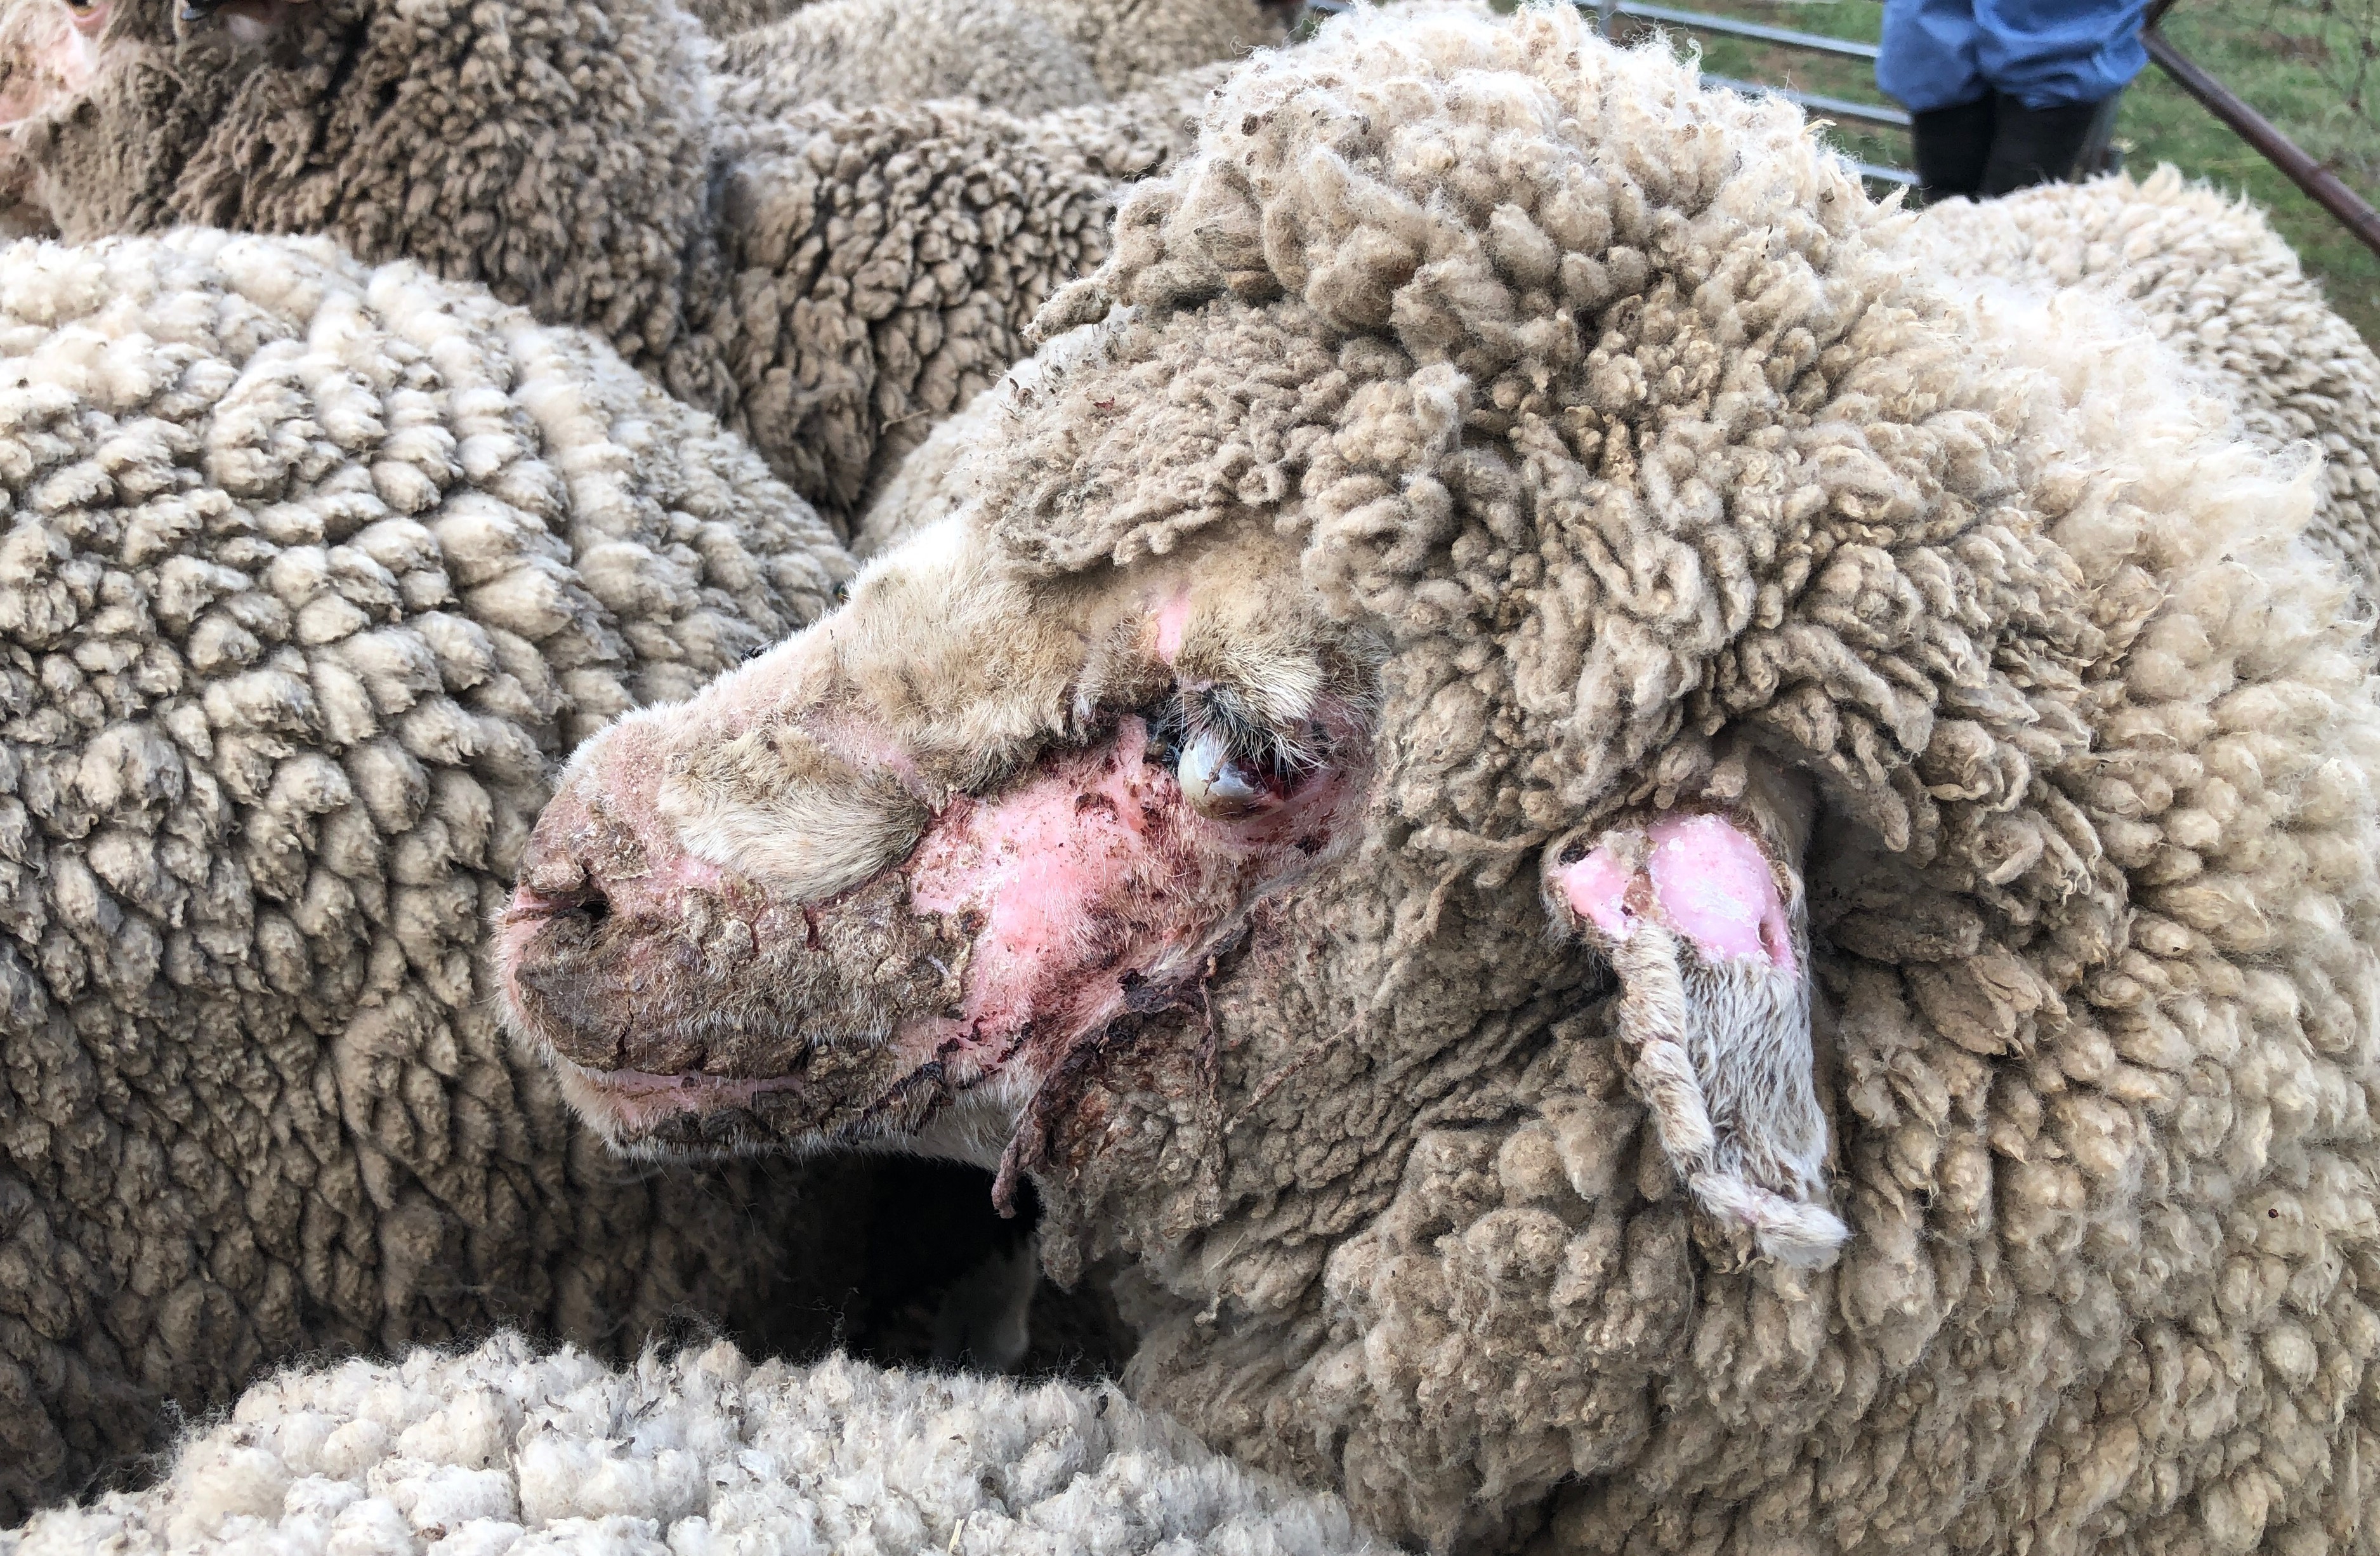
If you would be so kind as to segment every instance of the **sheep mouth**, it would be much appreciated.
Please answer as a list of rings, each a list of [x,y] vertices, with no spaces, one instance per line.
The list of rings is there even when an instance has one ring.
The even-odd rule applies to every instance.
[[[573,1063],[546,1048],[543,1055],[568,1103],[615,1151],[646,1158],[700,1159],[845,1147],[916,1134],[954,1094],[945,1066],[932,1061],[912,1066],[900,1060],[874,1066],[880,1076],[875,1087],[821,1087],[804,1075],[747,1078],[702,1075],[598,1070]]]

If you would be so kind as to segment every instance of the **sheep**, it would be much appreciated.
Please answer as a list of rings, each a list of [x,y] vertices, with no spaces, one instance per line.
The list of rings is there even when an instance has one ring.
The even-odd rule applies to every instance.
[[[781,20],[729,37],[719,53],[723,105],[746,116],[765,116],[822,103],[852,109],[958,97],[1026,116],[1159,89],[1179,74],[1280,41],[1281,30],[1253,0],[1172,0],[1169,5],[1135,4],[1119,13],[1083,0],[817,0]]]
[[[1175,1425],[1135,1407],[1116,1391],[878,1369],[837,1355],[805,1368],[750,1361],[726,1342],[666,1356],[650,1351],[616,1372],[574,1348],[545,1355],[507,1333],[458,1355],[419,1350],[398,1362],[298,1368],[250,1389],[223,1424],[188,1438],[158,1486],[42,1514],[24,1529],[0,1534],[0,1556],[74,1556],[271,1549],[286,1553],[443,1550],[482,1556],[537,1550],[691,1556],[760,1549],[802,1553],[867,1550],[899,1556],[1087,1550],[1121,1553],[1208,1550],[1242,1556],[1386,1556],[1333,1499],[1302,1496],[1218,1459]]]
[[[1153,109],[1169,89],[1043,123],[963,103],[849,112],[814,107],[758,119],[713,106],[700,30],[668,0],[499,0],[468,6],[369,0],[234,0],[212,20],[176,24],[177,0],[9,0],[0,109],[17,115],[0,183],[70,240],[199,224],[246,231],[328,234],[368,262],[410,258],[445,279],[478,283],[547,322],[591,327],[672,394],[750,438],[777,473],[841,528],[898,456],[1025,351],[1021,329],[1050,291],[1102,257],[1116,185],[1159,164],[1175,138]]]
[[[2081,184],[2046,185],[1990,202],[1948,201],[1927,209],[1912,236],[1913,250],[1949,273],[2048,286],[2089,286],[2117,295],[2141,310],[2154,331],[2236,405],[2250,434],[2272,448],[2310,442],[2324,458],[2324,492],[2308,539],[2360,573],[2370,573],[2380,546],[2380,361],[2350,325],[2328,308],[2292,252],[2252,205],[2189,183],[2168,166],[2138,183],[2121,175]]]
[[[769,25],[796,12],[809,0],[687,0],[685,8],[713,39],[728,40],[750,30]]]
[[[849,1270],[831,1210],[782,1171],[627,1171],[575,1124],[538,1060],[498,1031],[480,944],[564,751],[638,702],[675,699],[822,613],[851,565],[823,524],[715,421],[670,401],[601,344],[401,264],[366,269],[326,242],[192,231],[74,248],[27,240],[0,253],[0,1526],[148,1449],[167,1415],[222,1405],[258,1370],[306,1352],[443,1341],[511,1321],[613,1350],[692,1315],[787,1346],[821,1343]]]
[[[997,1193],[1038,1189],[1050,1272],[1106,1283],[1140,1336],[1125,1386],[1238,1460],[1344,1496],[1364,1526],[1440,1551],[2371,1550],[2380,1253],[2374,1003],[2380,981],[2380,695],[2341,573],[2298,541],[2316,494],[2106,298],[2054,297],[1989,336],[1908,257],[1909,215],[1874,203],[1790,105],[1701,89],[1690,62],[1611,49],[1561,7],[1336,19],[1296,52],[1253,61],[1208,106],[1196,152],[1124,201],[1111,259],[1044,310],[1045,346],[974,423],[953,511],[869,562],[836,613],[678,706],[629,714],[576,753],[533,834],[492,952],[509,1028],[548,1053],[579,1113],[633,1157],[898,1145],[998,1165]]]

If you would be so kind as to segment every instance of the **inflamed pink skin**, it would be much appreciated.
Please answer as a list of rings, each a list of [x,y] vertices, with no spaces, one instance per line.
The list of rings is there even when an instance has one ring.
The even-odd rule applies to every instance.
[[[902,631],[916,577],[888,563],[834,618],[722,680],[690,705],[626,719],[581,750],[537,828],[495,943],[511,1022],[546,1047],[576,1107],[623,1149],[674,1150],[810,1147],[889,1139],[988,1166],[999,1161],[1043,1082],[1124,1017],[1196,1000],[1208,962],[1243,931],[1248,908],[1332,860],[1361,807],[1369,755],[1355,669],[1310,651],[1288,685],[1243,687],[1199,672],[1197,605],[1186,586],[1162,578],[1051,636],[996,611],[942,613],[959,640],[941,671],[986,699],[993,726],[972,737],[923,709],[888,711],[869,690],[862,649]],[[1087,682],[1115,688],[1106,706],[1089,698]]]
[[[1776,866],[1762,844],[1736,821],[1714,811],[1662,815],[1645,828],[1642,862],[1625,861],[1615,843],[1601,843],[1575,863],[1557,868],[1553,878],[1570,908],[1612,941],[1626,940],[1648,918],[1658,919],[1690,941],[1706,959],[1757,958],[1788,977],[1799,976],[1791,928]]]
[[[631,715],[580,750],[537,828],[495,947],[510,1024],[548,1052],[574,1105],[624,1150],[704,1151],[887,1144],[998,1167],[1002,1202],[1046,1137],[1056,1076],[1077,1074],[1140,1017],[1202,1008],[1214,966],[1269,922],[1259,908],[1343,864],[1369,807],[1377,653],[1333,636],[1270,536],[1241,537],[1130,574],[1018,583],[981,534],[953,521],[876,563],[844,610],[677,707]],[[1656,953],[1694,1000],[1672,1045],[1710,1079],[1705,1121],[1682,1125],[1681,1151],[1768,1108],[1761,1076],[1807,1058],[1798,862],[1807,814],[1747,769],[1733,798],[1613,821],[1548,867],[1548,902],[1617,966]],[[1783,1116],[1785,1149],[1749,1160],[1773,1185],[1810,1188],[1823,1138],[1813,1103]],[[1696,1158],[1708,1198],[1747,1168],[1731,1139]]]

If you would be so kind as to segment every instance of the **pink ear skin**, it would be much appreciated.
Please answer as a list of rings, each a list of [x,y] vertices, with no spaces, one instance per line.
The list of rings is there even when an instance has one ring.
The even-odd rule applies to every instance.
[[[1544,880],[1550,908],[1607,957],[1621,989],[1611,1007],[1612,1034],[1665,1152],[1726,1248],[1807,1270],[1831,1264],[1849,1233],[1827,1204],[1825,1115],[1816,1093],[1804,944],[1801,942],[1799,866],[1813,813],[1809,794],[1789,775],[1762,761],[1742,770],[1740,799],[1728,808],[1682,808],[1631,818],[1548,858]]]
[[[1694,944],[1708,960],[1757,956],[1786,976],[1798,976],[1789,913],[1775,873],[1760,844],[1730,818],[1714,812],[1670,812],[1655,819],[1637,838],[1608,838],[1573,864],[1557,867],[1551,879],[1571,909],[1614,942],[1628,938],[1648,914]]]

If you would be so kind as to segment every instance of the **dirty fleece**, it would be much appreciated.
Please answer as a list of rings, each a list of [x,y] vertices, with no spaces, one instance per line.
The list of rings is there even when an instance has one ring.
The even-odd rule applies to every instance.
[[[753,1173],[627,1172],[573,1123],[542,1067],[496,1029],[480,944],[563,750],[625,708],[677,697],[820,612],[848,565],[816,517],[710,419],[670,402],[601,345],[402,265],[365,270],[327,242],[190,233],[72,249],[25,242],[0,258],[0,1516],[11,1522],[174,1428],[168,1409],[212,1410],[263,1368],[305,1351],[395,1346],[516,1322],[623,1349],[682,1310],[756,1325],[801,1295],[781,1268],[787,1240],[822,1241]]]
[[[1360,1517],[1443,1548],[1544,1529],[1564,1550],[2370,1550],[2377,1537],[2366,1470],[2380,1447],[2380,1220],[2374,1220],[2374,702],[2340,580],[2292,543],[2312,496],[2112,351],[2037,346],[2030,370],[1978,353],[1893,256],[1903,235],[1790,109],[1698,89],[1683,65],[1603,48],[1568,12],[1527,11],[1507,25],[1343,23],[1310,55],[1251,67],[1208,112],[1198,157],[1127,203],[1113,261],[1051,309],[1072,358],[979,453],[973,509],[1026,572],[1136,567],[1210,529],[1263,524],[1294,539],[1315,595],[1391,641],[1368,829],[1352,865],[1293,896],[1211,989],[1212,1037],[1183,1021],[1173,1052],[1217,1053],[1212,1081],[1152,1089],[1117,1065],[1050,1172],[1057,1261],[1123,1260],[1147,1333],[1132,1384],[1237,1454],[1345,1489]],[[1615,1010],[1553,943],[1531,884],[1540,853],[1627,807],[1720,790],[1740,745],[1806,773],[1822,807],[1805,873],[1835,1197],[1851,1236],[1829,1270],[1711,1257],[1609,1040]]]
[[[818,0],[783,19],[727,40],[717,55],[723,103],[737,113],[762,102],[789,111],[815,102],[853,108],[957,98],[1026,115],[1157,90],[1180,72],[1237,58],[1256,47],[1279,42],[1281,29],[1251,0]]]
[[[2254,207],[2162,167],[2139,184],[2122,176],[2079,185],[2049,185],[1982,204],[1951,201],[1927,209],[1910,236],[1913,252],[1954,274],[2040,287],[2074,288],[2106,294],[2137,308],[2150,330],[2235,406],[2248,433],[2274,449],[2307,449],[2322,461],[2318,504],[2307,539],[2370,585],[2380,569],[2380,357],[2330,308],[2294,254]]]
[[[105,0],[76,12],[60,0],[11,0],[0,14],[0,118],[15,128],[0,173],[30,220],[76,240],[196,224],[259,233],[325,233],[368,261],[413,259],[446,279],[478,282],[545,322],[593,328],[673,394],[748,436],[779,474],[839,526],[905,450],[1026,352],[1023,327],[1054,289],[1103,259],[1116,184],[1158,166],[1179,134],[1147,101],[1043,123],[966,103],[852,112],[772,99],[765,82],[720,81],[706,67],[711,45],[671,0],[273,0],[247,42],[225,18],[177,22],[178,0]]]
[[[574,1098],[618,1138],[821,1142],[901,1131],[1036,1175],[1055,1271],[1111,1282],[1143,1336],[1128,1385],[1237,1458],[1342,1490],[1371,1527],[1441,1550],[1870,1551],[2373,1550],[2380,1233],[2374,1204],[2375,701],[2342,578],[2298,541],[2315,494],[2126,334],[2059,333],[2100,306],[1985,340],[1900,253],[1909,217],[1876,206],[1791,106],[1700,89],[1687,63],[1609,49],[1565,8],[1334,20],[1313,45],[1251,62],[1208,106],[1196,156],[1127,198],[1112,259],[1044,315],[1054,338],[954,466],[956,512],[871,565],[845,608],[676,711],[631,718],[583,749],[533,842],[499,955],[514,1021],[573,1063]],[[1798,979],[1806,1029],[1751,1075],[1664,1026],[1708,963],[1653,915],[1587,877],[1716,816],[1714,857],[1756,844],[1771,868],[1755,949],[1722,963]],[[547,998],[560,968],[616,979],[602,1010]],[[606,879],[631,844],[652,872]]]
[[[726,1556],[760,1550],[794,1556],[1034,1556],[1075,1550],[1125,1556],[1198,1550],[1222,1556],[1367,1556],[1390,1550],[1356,1531],[1335,1498],[1302,1496],[1217,1457],[1179,1427],[1131,1404],[1112,1383],[1094,1389],[880,1369],[838,1356],[807,1368],[749,1361],[726,1343],[668,1357],[650,1353],[616,1372],[577,1350],[544,1355],[506,1334],[461,1355],[419,1351],[395,1366],[359,1362],[289,1373],[252,1388],[225,1422],[188,1439],[156,1488],[42,1514],[23,1530],[0,1532],[0,1556],[152,1556],[205,1550],[406,1556],[430,1547],[452,1556]]]

